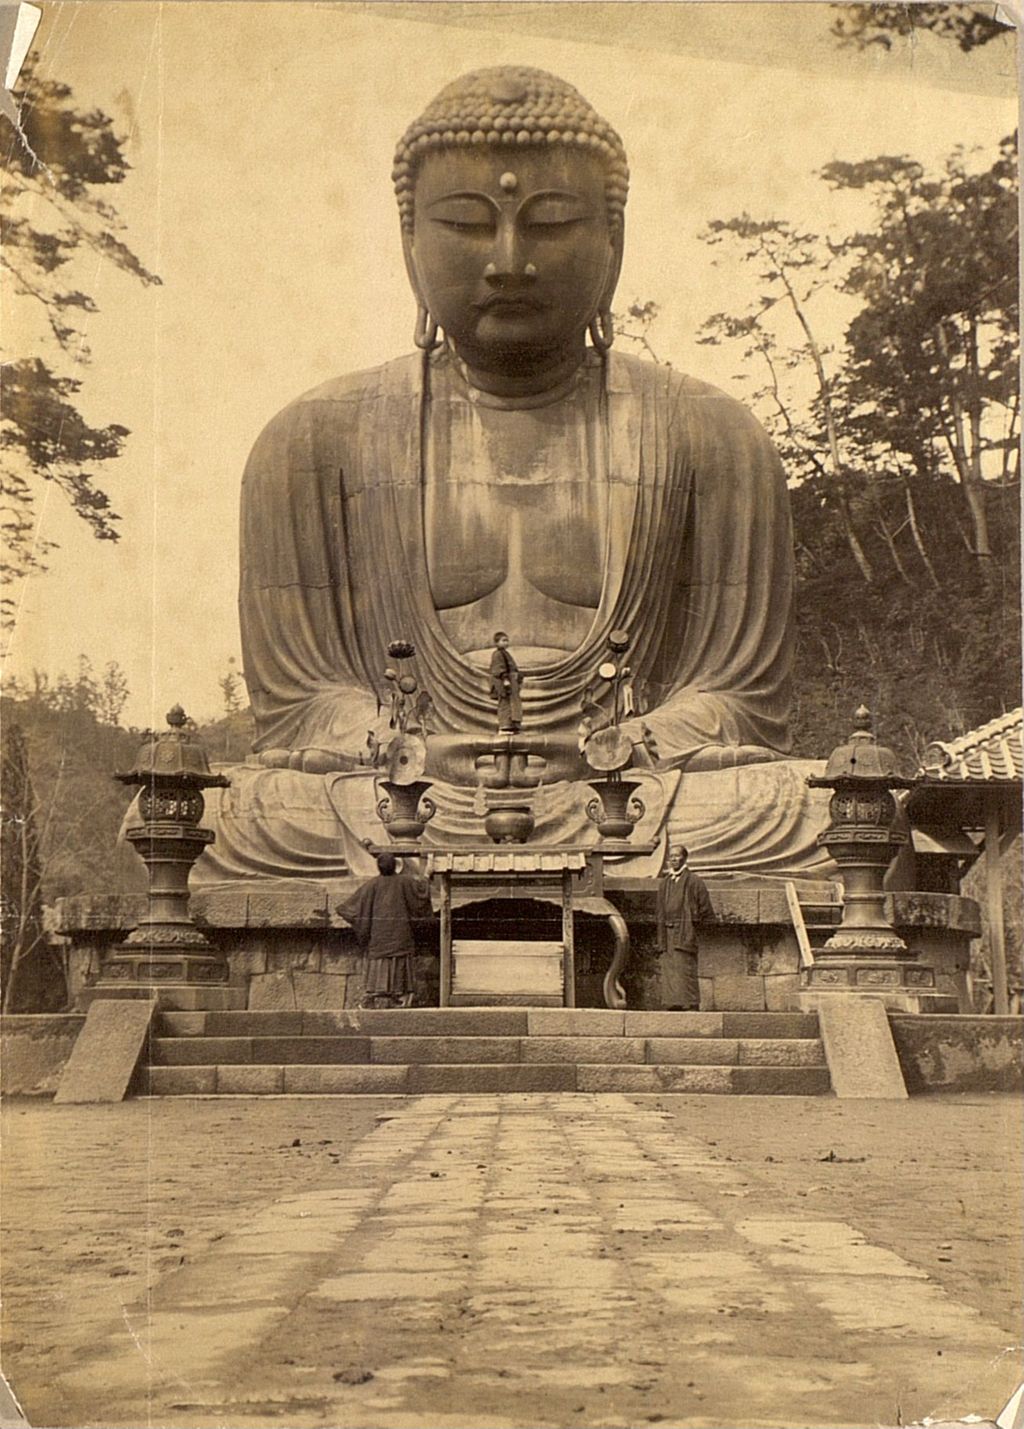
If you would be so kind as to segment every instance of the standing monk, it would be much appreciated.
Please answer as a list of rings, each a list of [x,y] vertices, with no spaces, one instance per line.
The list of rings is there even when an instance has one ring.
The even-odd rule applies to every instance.
[[[425,882],[411,874],[397,873],[397,860],[393,854],[383,853],[377,856],[378,875],[365,883],[348,902],[339,905],[339,911],[352,925],[359,943],[366,953],[367,963],[365,1006],[407,1007],[412,1005],[414,988],[412,957],[415,945],[411,920],[430,915],[431,906]]]
[[[669,849],[667,870],[659,886],[657,907],[659,944],[662,956],[662,988],[666,1010],[694,1011],[699,1009],[698,948],[695,924],[715,921],[715,914],[706,885],[700,878],[686,867],[688,850],[679,844]]]
[[[495,647],[490,663],[491,695],[497,702],[498,733],[514,733],[520,729],[522,721],[522,708],[520,696],[521,675],[517,664],[509,648],[509,636],[503,631],[497,631],[493,638]]]

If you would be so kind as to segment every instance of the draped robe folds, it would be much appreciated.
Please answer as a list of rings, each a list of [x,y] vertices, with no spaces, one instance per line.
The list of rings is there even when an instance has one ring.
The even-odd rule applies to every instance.
[[[681,761],[704,745],[754,745],[783,754],[787,749],[792,647],[792,536],[784,479],[777,456],[757,422],[738,403],[710,386],[650,363],[611,353],[606,376],[608,535],[602,595],[589,635],[577,650],[538,672],[524,671],[524,728],[537,734],[574,732],[580,717],[580,692],[605,654],[609,630],[628,629],[633,675],[648,681],[651,712],[647,718],[663,760]],[[426,559],[422,478],[423,364],[417,356],[327,383],[283,410],[259,438],[243,480],[241,615],[243,661],[257,725],[256,750],[328,749],[358,758],[376,718],[388,642],[400,636],[414,642],[420,682],[430,690],[440,731],[469,735],[489,733],[493,716],[479,667],[462,657],[446,639],[432,601]]]
[[[197,883],[251,876],[321,876],[369,870],[360,841],[384,838],[373,811],[372,771],[359,768],[369,729],[380,730],[387,642],[401,637],[415,644],[414,669],[434,703],[433,725],[442,736],[492,737],[494,715],[483,670],[449,642],[433,603],[426,555],[423,447],[427,423],[450,420],[451,358],[444,351],[425,362],[420,354],[326,383],[284,409],[265,429],[252,454],[243,481],[240,606],[243,658],[263,760],[296,765],[309,751],[328,750],[349,773],[313,774],[293,768],[235,768],[231,787],[209,809],[218,838],[197,865]],[[658,744],[658,770],[640,776],[648,811],[635,837],[685,836],[694,866],[769,872],[821,866],[813,836],[825,821],[809,804],[801,770],[791,762],[699,773],[678,774],[692,756],[713,746],[756,746],[763,761],[780,760],[787,750],[792,634],[792,540],[784,478],[777,456],[757,422],[737,402],[707,384],[635,358],[612,353],[607,356],[601,400],[607,492],[607,538],[600,600],[589,633],[577,649],[522,673],[523,732],[567,740],[579,727],[581,692],[606,654],[609,631],[628,629],[633,680],[646,685],[649,710],[643,718]],[[565,780],[537,792],[538,838],[591,843],[598,837],[584,814],[593,789]],[[480,841],[471,790],[436,777],[431,794],[440,808],[423,841]],[[657,871],[650,859],[637,862],[636,873]],[[712,862],[700,857],[703,826]]]

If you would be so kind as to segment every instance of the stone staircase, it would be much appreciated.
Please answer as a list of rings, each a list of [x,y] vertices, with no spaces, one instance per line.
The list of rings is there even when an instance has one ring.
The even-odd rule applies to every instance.
[[[426,1008],[402,1010],[165,1012],[157,1016],[146,1063],[138,1072],[136,1088],[142,1095],[366,1095],[520,1092],[656,1092],[825,1095],[832,1089],[815,1014],[740,1012],[685,1013],[535,1008]]]

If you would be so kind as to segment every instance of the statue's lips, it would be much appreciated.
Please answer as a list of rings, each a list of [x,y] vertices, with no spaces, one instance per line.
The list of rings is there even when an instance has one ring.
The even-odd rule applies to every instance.
[[[535,313],[545,311],[547,305],[526,295],[500,294],[495,294],[475,304],[476,310],[483,312],[501,312],[510,314]]]

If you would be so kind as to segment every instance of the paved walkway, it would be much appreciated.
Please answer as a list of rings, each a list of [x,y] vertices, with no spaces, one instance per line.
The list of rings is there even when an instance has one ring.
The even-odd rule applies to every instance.
[[[654,1104],[615,1095],[428,1097],[388,1104],[387,1117],[345,1157],[338,1185],[283,1195],[242,1219],[195,1261],[158,1279],[148,1303],[125,1306],[122,1321],[93,1331],[57,1380],[64,1403],[101,1409],[104,1424],[351,1426],[367,1429],[428,1429],[432,1426],[727,1425],[889,1424],[998,1408],[1019,1373],[1008,1330],[947,1293],[922,1267],[867,1239],[836,1214],[783,1215],[758,1193],[747,1169],[710,1159],[706,1141],[688,1136]],[[893,1186],[894,1207],[915,1189]]]

